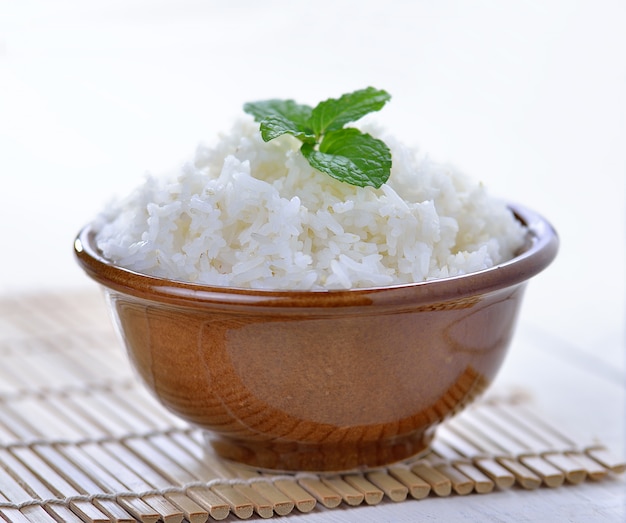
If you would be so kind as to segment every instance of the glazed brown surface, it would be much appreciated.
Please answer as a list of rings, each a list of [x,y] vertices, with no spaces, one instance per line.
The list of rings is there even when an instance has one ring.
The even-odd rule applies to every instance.
[[[166,407],[189,422],[210,430],[212,444],[220,455],[255,466],[286,470],[341,470],[382,465],[414,455],[427,447],[436,425],[475,398],[492,381],[504,357],[511,338],[527,280],[550,263],[556,254],[558,239],[548,223],[535,214],[516,207],[517,213],[530,229],[528,247],[515,260],[480,273],[426,283],[386,288],[344,291],[251,291],[193,285],[144,276],[113,266],[98,255],[90,228],[83,230],[76,243],[77,257],[87,272],[104,286],[131,361],[146,385]]]

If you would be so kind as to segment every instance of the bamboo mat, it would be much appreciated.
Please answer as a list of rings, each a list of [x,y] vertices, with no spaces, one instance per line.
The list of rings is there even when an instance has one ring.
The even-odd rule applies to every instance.
[[[625,464],[615,460],[603,446],[573,440],[541,417],[527,399],[512,395],[484,399],[441,427],[428,456],[368,472],[326,476],[312,474],[270,475],[219,460],[204,445],[202,433],[169,415],[138,385],[110,325],[101,295],[95,292],[15,296],[0,300],[0,516],[9,521],[66,522],[142,521],[191,522],[226,519],[233,515],[241,519],[310,512],[318,504],[330,508],[458,495],[481,494],[508,488],[532,489],[603,480],[624,472]]]

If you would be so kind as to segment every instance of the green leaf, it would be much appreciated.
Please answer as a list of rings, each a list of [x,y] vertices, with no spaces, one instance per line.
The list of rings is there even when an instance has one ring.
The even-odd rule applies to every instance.
[[[262,120],[260,126],[261,135],[264,141],[267,142],[284,134],[290,134],[300,139],[304,142],[315,143],[316,139],[314,135],[309,130],[302,130],[296,123],[281,115],[272,115],[274,116],[269,116]]]
[[[362,187],[371,186],[378,188],[389,178],[392,161],[389,148],[380,140],[353,128],[347,128],[327,133],[317,151],[312,144],[303,144],[301,150],[311,166],[341,181]]]
[[[261,133],[263,138],[266,142],[284,134],[290,134],[304,141],[311,142],[315,142],[315,137],[312,132],[308,123],[312,110],[310,106],[299,104],[292,100],[281,100],[273,99],[269,100],[249,103],[244,104],[244,111],[254,117],[256,121],[260,123]]]
[[[266,142],[285,134],[291,134],[302,141],[301,151],[311,166],[341,181],[362,187],[371,186],[378,188],[388,180],[391,167],[391,154],[389,149],[382,141],[353,128],[343,128],[346,124],[357,120],[369,113],[381,109],[391,97],[386,91],[369,87],[342,96],[337,99],[329,99],[312,108],[307,105],[299,104],[292,100],[281,100],[275,99],[244,104],[244,111],[252,115],[260,125],[261,136]]]
[[[380,110],[391,97],[386,91],[370,87],[345,94],[338,99],[329,99],[317,105],[312,111],[310,118],[310,125],[314,132],[318,137],[326,132],[341,129],[345,124],[356,121],[371,112]]]

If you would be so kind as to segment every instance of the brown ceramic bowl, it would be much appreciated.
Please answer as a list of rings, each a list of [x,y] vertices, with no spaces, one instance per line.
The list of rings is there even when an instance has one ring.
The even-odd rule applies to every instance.
[[[515,259],[481,272],[434,281],[381,288],[328,291],[268,291],[205,286],[147,276],[118,267],[104,258],[95,246],[93,230],[89,225],[78,234],[74,252],[86,273],[103,286],[132,364],[148,387],[165,407],[194,425],[207,429],[214,449],[220,456],[258,467],[279,470],[336,471],[384,465],[415,455],[427,448],[437,424],[472,401],[493,380],[509,345],[527,281],[546,267],[555,258],[559,239],[550,224],[537,214],[523,207],[511,206],[517,217],[529,227],[527,244]]]

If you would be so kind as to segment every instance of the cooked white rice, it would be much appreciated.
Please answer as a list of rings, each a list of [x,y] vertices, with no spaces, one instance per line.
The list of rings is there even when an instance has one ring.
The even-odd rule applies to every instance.
[[[148,177],[144,184],[124,199],[113,203],[96,219],[97,244],[106,258],[118,265],[149,275],[210,285],[266,289],[338,289],[372,287],[428,280],[479,271],[511,258],[523,242],[524,230],[503,202],[491,198],[482,186],[450,167],[433,163],[390,137],[368,128],[368,132],[385,140],[392,152],[393,166],[389,181],[379,189],[355,187],[338,181],[311,168],[299,152],[300,142],[288,135],[263,143],[256,123],[247,118],[240,121],[213,147],[199,146],[194,161],[183,166],[180,172],[169,178]]]

